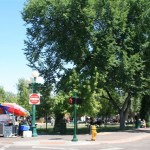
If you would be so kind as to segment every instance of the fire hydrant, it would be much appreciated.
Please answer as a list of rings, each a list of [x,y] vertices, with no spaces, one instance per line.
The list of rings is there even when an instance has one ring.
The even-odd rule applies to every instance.
[[[93,124],[91,129],[92,131],[92,139],[90,140],[95,141],[96,139],[97,131],[96,130],[96,126],[94,125]]]

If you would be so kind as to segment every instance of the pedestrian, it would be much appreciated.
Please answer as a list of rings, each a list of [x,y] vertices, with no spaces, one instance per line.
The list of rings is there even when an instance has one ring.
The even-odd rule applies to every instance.
[[[55,122],[55,120],[52,116],[51,118],[51,126],[54,126]]]
[[[146,121],[143,119],[141,122],[141,126],[142,128],[146,128]]]

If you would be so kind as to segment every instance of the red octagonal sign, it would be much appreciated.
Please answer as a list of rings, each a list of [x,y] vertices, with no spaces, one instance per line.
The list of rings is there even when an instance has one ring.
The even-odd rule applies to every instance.
[[[29,99],[29,104],[40,104],[40,94],[32,93],[34,94],[30,94]]]

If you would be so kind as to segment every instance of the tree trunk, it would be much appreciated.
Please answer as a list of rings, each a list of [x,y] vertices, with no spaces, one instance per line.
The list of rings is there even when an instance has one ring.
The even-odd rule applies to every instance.
[[[120,129],[123,130],[125,129],[125,121],[128,117],[129,112],[131,104],[131,95],[130,91],[125,99],[124,104],[123,102],[122,108],[120,108],[117,102],[116,100],[115,102],[115,98],[114,100],[111,95],[108,90],[109,89],[105,89],[107,93],[108,97],[108,98],[103,96],[103,97],[108,99],[112,104],[116,110],[118,110],[120,117]]]
[[[126,111],[121,110],[119,114],[120,116],[120,129],[123,130],[125,129],[125,122],[128,115],[128,111],[124,112]]]
[[[128,118],[128,116],[131,104],[131,96],[129,93],[124,103],[122,108],[119,113],[120,115],[120,129],[123,130],[125,129],[125,122]]]
[[[66,123],[64,119],[64,114],[61,113],[57,114],[59,113],[55,114],[55,121],[54,130],[53,128],[54,132],[59,132],[61,134],[65,134],[66,132]]]

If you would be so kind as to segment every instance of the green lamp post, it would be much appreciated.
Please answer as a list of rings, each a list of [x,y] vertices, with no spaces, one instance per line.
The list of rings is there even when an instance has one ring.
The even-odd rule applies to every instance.
[[[76,130],[77,125],[76,112],[76,104],[77,106],[76,102],[77,96],[75,91],[73,98],[75,99],[74,106],[74,133],[72,141],[75,141],[73,142],[78,141],[76,134],[76,132],[77,128]]]
[[[32,72],[33,79],[32,88],[34,94],[36,94],[37,93],[36,88],[38,84],[42,84],[44,81],[42,77],[39,77],[39,72],[35,70]],[[32,137],[36,137],[37,135],[37,131],[36,126],[35,122],[36,124],[36,104],[32,104]]]
[[[36,105],[34,104],[32,104],[32,137],[37,137],[37,131],[35,123],[36,121]],[[36,79],[39,75],[39,72],[37,71],[33,71],[32,73],[33,79],[34,79],[32,84],[33,92],[34,93],[36,93],[36,86],[37,82],[36,84]]]

